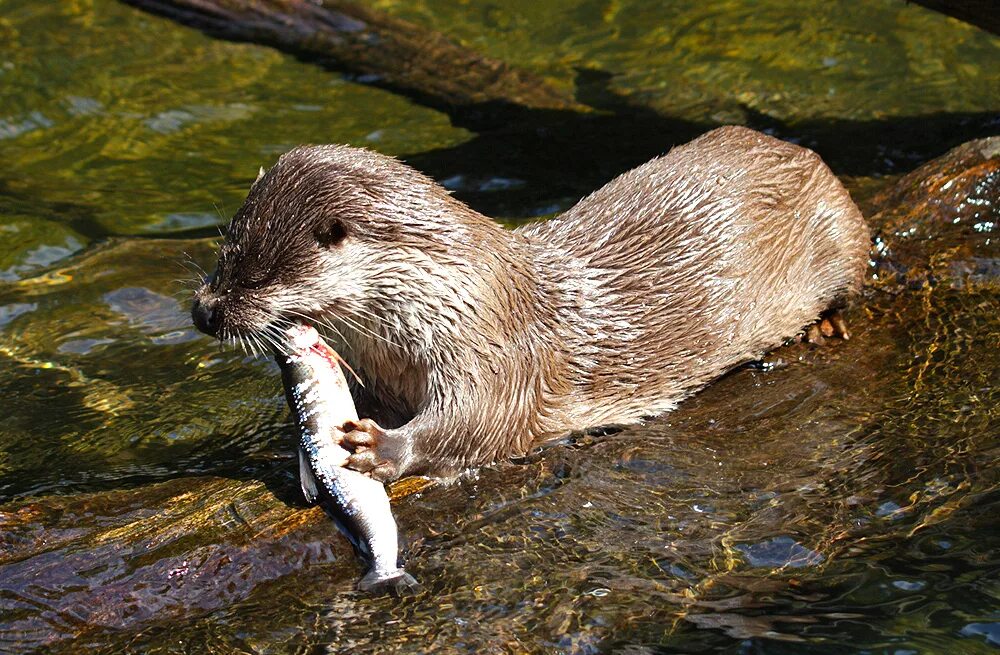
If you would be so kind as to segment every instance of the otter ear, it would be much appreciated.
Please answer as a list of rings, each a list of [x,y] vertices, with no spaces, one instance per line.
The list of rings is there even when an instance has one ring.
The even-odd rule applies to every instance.
[[[313,235],[319,245],[324,248],[331,248],[340,244],[347,236],[347,232],[344,225],[340,220],[335,219],[331,219],[315,229]]]
[[[265,169],[261,166],[252,186],[254,185],[264,177],[265,173]]]

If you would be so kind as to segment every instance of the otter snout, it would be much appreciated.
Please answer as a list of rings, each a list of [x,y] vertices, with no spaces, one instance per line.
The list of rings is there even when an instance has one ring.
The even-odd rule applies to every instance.
[[[211,294],[205,286],[195,294],[191,311],[193,323],[198,330],[210,336],[217,337],[222,324],[223,314],[220,299]]]

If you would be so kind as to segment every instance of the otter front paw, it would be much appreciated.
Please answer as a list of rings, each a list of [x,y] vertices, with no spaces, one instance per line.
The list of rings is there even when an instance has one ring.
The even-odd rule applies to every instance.
[[[390,482],[400,477],[400,438],[392,433],[396,431],[386,431],[371,419],[366,418],[356,421],[350,421],[344,424],[344,446],[353,451],[345,466],[383,482]]]

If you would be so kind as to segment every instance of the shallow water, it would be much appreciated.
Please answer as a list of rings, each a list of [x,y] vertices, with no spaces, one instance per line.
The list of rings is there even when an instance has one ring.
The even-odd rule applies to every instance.
[[[1000,328],[996,275],[974,284],[895,293],[871,289],[852,315],[856,339],[818,350],[796,345],[770,357],[787,365],[730,374],[668,417],[617,434],[571,440],[447,487],[434,487],[396,501],[399,522],[410,538],[408,565],[426,589],[412,599],[366,598],[351,590],[361,567],[326,517],[296,505],[291,434],[274,364],[219,349],[188,326],[188,283],[212,263],[216,227],[238,206],[258,168],[299,142],[348,142],[405,157],[477,207],[512,222],[560,210],[619,171],[721,122],[745,122],[815,146],[862,199],[894,176],[966,139],[1000,131],[1000,38],[905,3],[595,2],[519,3],[374,2],[380,8],[537,73],[606,112],[578,121],[540,116],[478,133],[417,102],[262,47],[222,42],[108,0],[46,3],[7,0],[0,7],[0,378],[6,410],[0,415],[0,650],[79,652],[607,652],[886,653],[991,652],[1000,644],[1000,593],[997,549]],[[996,207],[983,208],[982,261],[1000,261],[988,234],[1000,221]]]

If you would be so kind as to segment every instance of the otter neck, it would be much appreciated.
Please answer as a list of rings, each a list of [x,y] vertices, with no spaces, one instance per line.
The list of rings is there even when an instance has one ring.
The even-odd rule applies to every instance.
[[[477,235],[474,243],[455,238],[446,249],[407,253],[407,268],[396,277],[380,280],[384,293],[373,294],[362,329],[344,329],[350,358],[370,383],[370,390],[383,404],[410,417],[441,400],[434,392],[439,389],[474,388],[497,384],[497,378],[506,376],[505,365],[524,355],[517,351],[542,321],[538,300],[540,273],[535,264],[534,245],[518,234],[505,230],[489,219],[477,215],[476,224],[468,232]],[[441,406],[442,413],[453,409]]]

